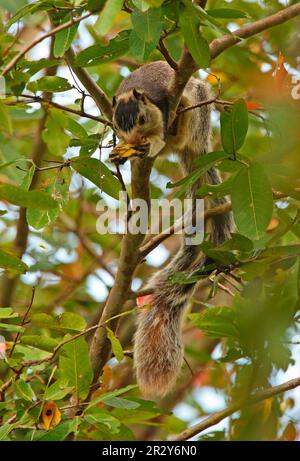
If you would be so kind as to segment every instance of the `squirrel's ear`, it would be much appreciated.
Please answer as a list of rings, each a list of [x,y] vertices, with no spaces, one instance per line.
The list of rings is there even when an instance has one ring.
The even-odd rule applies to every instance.
[[[136,99],[141,101],[146,104],[146,96],[141,92],[135,89],[133,89],[133,95]]]
[[[117,97],[113,96],[112,103],[113,109],[116,105],[116,98]]]

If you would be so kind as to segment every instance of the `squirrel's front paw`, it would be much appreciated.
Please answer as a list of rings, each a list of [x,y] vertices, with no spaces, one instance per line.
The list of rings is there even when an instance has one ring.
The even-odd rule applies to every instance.
[[[136,146],[129,144],[118,145],[114,148],[112,150],[109,156],[110,161],[114,163],[116,163],[123,164],[128,158],[135,157],[135,156],[142,157],[147,154],[149,153],[150,147],[150,143],[149,143],[138,146]]]

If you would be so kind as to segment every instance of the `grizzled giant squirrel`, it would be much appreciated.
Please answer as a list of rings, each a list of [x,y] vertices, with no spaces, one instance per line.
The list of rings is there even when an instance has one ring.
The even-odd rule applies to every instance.
[[[195,168],[195,159],[211,151],[210,141],[211,133],[211,105],[207,104],[181,113],[176,120],[174,132],[167,133],[169,122],[169,87],[175,72],[166,62],[158,61],[140,67],[123,80],[113,100],[113,122],[116,133],[120,141],[119,146],[126,144],[137,146],[150,146],[146,155],[153,156],[174,153],[178,155],[184,174],[190,174]],[[183,357],[183,348],[181,334],[181,326],[184,313],[194,284],[178,284],[170,282],[170,277],[179,271],[185,271],[190,274],[206,264],[206,256],[200,253],[196,245],[190,245],[184,237],[180,249],[166,267],[156,273],[147,284],[145,288],[151,288],[153,292],[150,309],[141,309],[138,315],[134,346],[134,358],[138,384],[144,394],[151,396],[164,396],[173,385],[182,365]],[[193,77],[187,83],[180,101],[180,107],[183,108],[196,105],[210,97],[206,84]],[[231,223],[230,213],[213,217],[208,230],[210,241],[218,245],[230,237]],[[216,170],[212,168],[198,181],[193,185],[189,193],[194,200],[200,183],[219,184],[220,178]],[[213,205],[225,203],[225,198],[214,199]]]

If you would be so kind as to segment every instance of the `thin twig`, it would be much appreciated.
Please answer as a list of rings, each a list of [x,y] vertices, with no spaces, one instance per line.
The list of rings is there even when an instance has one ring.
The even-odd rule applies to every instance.
[[[110,121],[105,118],[100,116],[96,116],[89,114],[82,110],[73,109],[59,104],[51,100],[42,98],[43,97],[21,94],[21,97],[30,99],[30,101],[22,100],[18,99],[17,101],[8,101],[4,103],[7,105],[12,105],[26,103],[24,104],[34,103],[38,103],[54,107],[60,110],[68,112],[86,118],[91,119],[104,124],[108,124],[110,126],[114,125]]]
[[[106,324],[116,319],[125,315],[128,315],[136,309],[132,309],[132,310],[118,314],[108,319],[102,323],[94,325],[75,335],[63,341],[56,346],[50,356],[42,359],[22,362],[21,364],[21,368],[29,367],[42,364],[43,363],[52,362],[61,348],[67,344],[99,328],[105,327]]]
[[[60,25],[50,30],[45,34],[39,37],[30,43],[17,54],[6,66],[2,71],[0,75],[2,77],[6,75],[10,70],[14,68],[17,63],[24,55],[38,44],[45,40],[45,39],[55,35],[59,32],[72,26],[91,16],[93,13],[90,12],[78,18],[73,18],[67,22]]]
[[[167,49],[162,38],[160,38],[159,43],[159,44],[157,47],[157,48],[171,67],[176,71],[177,71],[178,67],[178,65],[176,61],[172,58]]]
[[[20,327],[23,327],[27,319],[29,313],[32,307],[34,300],[35,295],[35,291],[36,287],[32,287],[32,289],[31,298],[27,309],[21,323]],[[20,331],[17,333],[10,351],[8,357],[11,357],[13,353],[17,343],[21,335],[21,333]]]

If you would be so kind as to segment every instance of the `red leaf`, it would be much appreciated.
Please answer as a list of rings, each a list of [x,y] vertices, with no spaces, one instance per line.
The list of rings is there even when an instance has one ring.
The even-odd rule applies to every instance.
[[[153,297],[155,295],[150,294],[148,295],[138,297],[136,301],[137,301],[137,305],[138,307],[142,307],[148,305],[152,306],[151,305],[151,301],[152,303]]]
[[[257,109],[263,109],[263,105],[261,103],[253,101],[247,101],[246,104],[247,110],[250,111]]]

